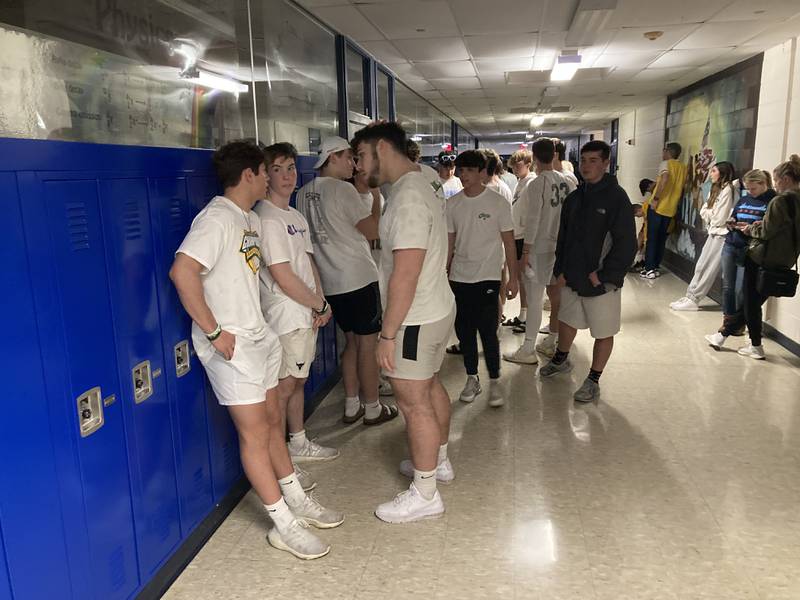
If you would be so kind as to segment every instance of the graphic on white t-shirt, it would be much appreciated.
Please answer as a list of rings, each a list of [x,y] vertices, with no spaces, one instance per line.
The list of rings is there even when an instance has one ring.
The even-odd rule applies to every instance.
[[[562,173],[551,170],[547,170],[540,173],[536,180],[529,184],[526,190],[528,209],[525,238],[525,243],[531,245],[534,254],[555,252],[560,220],[561,207],[571,191],[570,183]]]
[[[254,274],[257,274],[262,263],[262,259],[259,236],[257,232],[244,230],[240,250],[245,256],[245,261]]]

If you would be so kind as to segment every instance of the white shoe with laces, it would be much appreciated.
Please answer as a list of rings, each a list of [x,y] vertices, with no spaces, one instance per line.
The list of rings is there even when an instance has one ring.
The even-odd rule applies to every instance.
[[[385,380],[381,380],[379,384],[379,396],[389,396],[393,395],[393,391],[389,382]]]
[[[388,523],[405,523],[428,519],[440,518],[446,511],[438,489],[430,500],[425,499],[420,493],[412,481],[408,489],[398,494],[393,500],[379,505],[375,512],[376,517]]]
[[[340,454],[339,450],[332,448],[322,446],[311,440],[306,439],[304,444],[299,450],[294,448],[290,442],[288,445],[290,456],[294,463],[309,462],[324,462],[336,459]]]
[[[738,354],[757,360],[765,360],[766,356],[762,345],[756,346],[749,344],[746,346],[742,347],[737,350]]]
[[[316,481],[311,474],[301,468],[297,465],[293,463],[295,473],[300,484],[304,491],[308,492],[314,489],[317,485]]]
[[[670,304],[670,308],[675,311],[699,311],[699,304],[693,300],[687,297],[684,297]]]
[[[535,350],[540,353],[549,358],[553,357],[557,348],[558,336],[557,334],[549,333],[535,344]]]
[[[538,358],[535,351],[532,351],[524,344],[515,351],[510,353],[503,353],[503,359],[510,362],[521,364],[528,364],[533,365],[538,363]]]
[[[464,387],[459,397],[462,402],[469,403],[473,402],[477,396],[481,394],[482,390],[478,378],[475,376],[468,376]]]
[[[505,403],[499,381],[493,379],[490,383],[490,396],[488,401],[488,405],[495,408],[502,407]]]
[[[330,551],[330,545],[326,544],[310,531],[307,524],[295,518],[283,532],[279,532],[277,527],[271,528],[267,536],[268,542],[277,549],[286,551],[303,560],[310,560],[326,556]]]
[[[727,337],[717,331],[716,333],[704,336],[709,345],[716,350],[720,350],[726,342]]]
[[[437,465],[436,474],[437,482],[447,485],[451,483],[455,478],[455,473],[449,458],[447,458]],[[414,467],[412,461],[408,459],[401,461],[399,468],[401,474],[409,478],[413,479],[414,475]]]
[[[323,507],[312,495],[306,494],[303,502],[299,505],[295,505],[289,504],[290,509],[297,519],[321,529],[328,529],[337,527],[344,522],[345,518],[343,513]]]

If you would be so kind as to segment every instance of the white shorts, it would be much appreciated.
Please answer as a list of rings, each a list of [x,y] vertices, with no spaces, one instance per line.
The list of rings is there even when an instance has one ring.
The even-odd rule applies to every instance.
[[[198,355],[205,369],[214,392],[220,405],[224,406],[253,404],[266,401],[266,391],[277,386],[280,367],[280,344],[276,335],[270,332],[266,337],[255,342],[241,337],[236,337],[234,353],[230,361],[226,360],[221,354],[215,351],[208,354],[203,358]]]
[[[568,286],[564,286],[561,291],[561,302],[558,316],[560,321],[576,329],[589,329],[592,337],[596,339],[610,338],[619,333],[621,326],[621,297],[622,291],[611,284],[604,284],[608,291],[603,295],[591,297],[581,297]]]
[[[282,351],[279,379],[283,379],[289,376],[299,379],[307,378],[309,374],[311,365],[316,355],[316,349],[317,329],[306,328],[292,331],[279,337]]]
[[[384,372],[384,375],[392,378],[412,380],[426,380],[432,378],[440,369],[445,355],[445,351],[455,322],[456,310],[455,306],[445,318],[429,324],[403,326],[398,330],[395,343],[396,350],[395,357],[395,370],[391,372]]]
[[[547,286],[555,283],[555,279],[553,275],[553,270],[555,262],[555,254],[551,253],[543,253],[541,254],[529,254],[529,264],[525,269],[524,273],[525,277],[536,283]]]

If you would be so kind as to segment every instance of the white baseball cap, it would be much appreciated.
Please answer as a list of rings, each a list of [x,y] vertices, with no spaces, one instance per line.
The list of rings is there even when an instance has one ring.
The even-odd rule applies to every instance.
[[[333,136],[323,140],[318,160],[314,166],[314,169],[320,169],[325,162],[327,161],[331,154],[332,154],[352,148],[351,147],[348,141],[338,136]]]

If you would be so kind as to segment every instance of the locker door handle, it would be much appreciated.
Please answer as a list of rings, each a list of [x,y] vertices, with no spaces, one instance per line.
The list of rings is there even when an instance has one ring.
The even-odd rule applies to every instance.
[[[153,375],[151,369],[150,361],[146,360],[133,367],[132,372],[132,379],[135,403],[139,404],[143,402],[153,394]]]
[[[186,374],[191,369],[191,358],[188,340],[183,340],[174,346],[174,363],[177,377],[180,377]]]
[[[88,437],[102,427],[104,423],[103,402],[101,389],[99,386],[91,389],[78,396],[76,400],[76,404],[80,433],[82,438]]]

